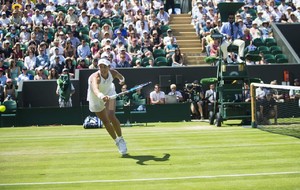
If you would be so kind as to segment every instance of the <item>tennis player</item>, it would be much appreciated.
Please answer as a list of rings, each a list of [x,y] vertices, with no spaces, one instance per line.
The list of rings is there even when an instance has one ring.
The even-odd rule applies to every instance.
[[[98,62],[98,66],[99,70],[91,75],[88,80],[88,86],[87,101],[89,101],[89,110],[97,115],[103,123],[110,136],[114,139],[117,146],[119,150],[120,154],[125,155],[127,151],[126,143],[122,136],[122,133],[119,121],[115,115],[115,111],[116,103],[115,99],[109,97],[116,94],[115,87],[113,81],[116,77],[118,79],[121,86],[125,83],[125,79],[123,75],[121,75],[118,71],[110,69],[110,62],[105,59],[100,59]]]

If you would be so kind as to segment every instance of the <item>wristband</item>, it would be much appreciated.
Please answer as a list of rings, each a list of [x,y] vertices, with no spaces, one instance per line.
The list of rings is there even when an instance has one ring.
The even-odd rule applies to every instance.
[[[102,99],[106,96],[102,93],[100,93],[96,96],[100,99]]]
[[[120,83],[125,83],[125,79],[124,76],[122,80],[119,80]]]

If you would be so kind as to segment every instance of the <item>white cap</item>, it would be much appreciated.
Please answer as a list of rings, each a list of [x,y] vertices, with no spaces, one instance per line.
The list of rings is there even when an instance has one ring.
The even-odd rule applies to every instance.
[[[106,59],[100,59],[98,62],[98,66],[101,64],[103,64],[107,66],[110,66],[110,62]]]

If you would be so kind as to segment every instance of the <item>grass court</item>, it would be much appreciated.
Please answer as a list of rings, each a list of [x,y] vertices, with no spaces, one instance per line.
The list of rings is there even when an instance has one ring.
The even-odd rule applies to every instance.
[[[96,190],[133,190],[137,189],[150,190],[194,190],[220,190],[278,190],[300,190],[300,142],[296,135],[292,136],[284,135],[259,129],[247,128],[235,125],[230,126],[225,124],[221,127],[210,126],[204,122],[178,122],[176,123],[150,123],[146,126],[123,127],[123,134],[128,146],[129,155],[123,157],[119,155],[117,148],[107,133],[105,129],[85,129],[81,126],[55,126],[0,128],[0,190],[7,190],[49,189],[62,190],[87,189]]]

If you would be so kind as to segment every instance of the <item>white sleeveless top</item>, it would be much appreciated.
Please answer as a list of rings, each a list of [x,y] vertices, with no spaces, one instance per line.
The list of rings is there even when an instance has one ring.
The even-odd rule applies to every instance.
[[[98,87],[101,93],[103,93],[105,95],[111,96],[115,94],[116,94],[115,87],[113,80],[114,80],[110,71],[108,73],[108,78],[106,79],[104,79],[101,75],[99,70],[97,74],[101,76],[100,82]],[[96,101],[100,99],[94,94],[94,92],[92,91],[91,82],[91,75],[88,80],[88,86],[87,101],[91,101],[95,100]]]

